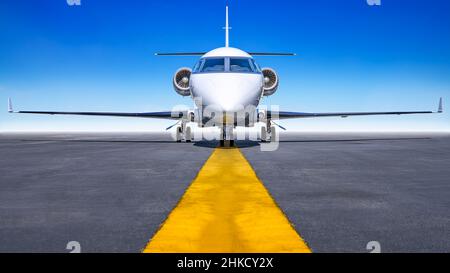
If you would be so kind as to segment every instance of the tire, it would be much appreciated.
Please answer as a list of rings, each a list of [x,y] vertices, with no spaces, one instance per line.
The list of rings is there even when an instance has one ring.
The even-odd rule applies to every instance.
[[[178,126],[176,129],[175,138],[176,142],[181,142],[182,135],[181,132],[181,127]]]
[[[186,142],[191,142],[192,138],[191,127],[188,126],[187,128],[186,126],[185,137]]]
[[[278,140],[277,128],[275,126],[271,126],[271,141],[277,142]]]
[[[260,133],[259,137],[260,137],[261,142],[266,142],[267,138],[267,133],[266,128],[265,126],[261,126]]]

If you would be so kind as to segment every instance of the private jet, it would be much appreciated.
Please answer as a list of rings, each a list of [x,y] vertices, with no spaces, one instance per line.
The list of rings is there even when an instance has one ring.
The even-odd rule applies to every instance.
[[[119,112],[71,112],[49,111],[13,111],[11,99],[8,100],[8,112],[13,113],[62,115],[78,115],[151,118],[177,120],[175,124],[165,129],[176,127],[175,140],[179,142],[183,141],[190,142],[194,138],[189,123],[196,123],[200,128],[211,127],[217,127],[221,129],[220,142],[222,146],[232,146],[235,139],[233,131],[237,126],[253,127],[257,124],[263,124],[258,132],[258,139],[263,142],[277,141],[277,128],[286,129],[275,122],[275,120],[299,118],[332,117],[342,117],[372,115],[396,115],[442,113],[442,98],[440,98],[437,111],[358,112],[313,113],[277,111],[257,108],[262,98],[273,95],[279,86],[279,76],[273,68],[260,68],[253,56],[293,56],[295,53],[259,52],[248,52],[229,46],[229,36],[228,5],[225,12],[225,46],[205,52],[156,53],[157,56],[200,56],[199,60],[192,69],[185,67],[178,69],[175,73],[172,80],[174,90],[181,96],[191,97],[194,102],[193,110],[177,111],[127,113]]]

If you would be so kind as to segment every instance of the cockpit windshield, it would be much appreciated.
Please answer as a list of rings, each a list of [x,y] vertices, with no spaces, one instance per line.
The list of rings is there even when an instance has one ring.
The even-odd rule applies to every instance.
[[[252,67],[250,63],[250,59],[246,58],[230,58],[230,71],[233,72],[254,72]]]
[[[251,64],[252,64],[255,71],[255,72],[260,73],[262,72],[259,66],[254,59],[250,59]]]
[[[193,73],[209,73],[207,72],[214,73],[222,72],[245,73],[262,73],[259,67],[256,63],[252,58],[238,57],[225,57],[223,58],[203,58],[197,63],[193,69]]]
[[[201,72],[224,72],[225,70],[225,59],[223,58],[207,58],[209,59],[205,59],[205,61],[201,69]]]

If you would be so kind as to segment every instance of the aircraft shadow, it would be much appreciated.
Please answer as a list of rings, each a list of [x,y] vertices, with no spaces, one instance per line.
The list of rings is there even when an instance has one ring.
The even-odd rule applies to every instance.
[[[169,143],[178,145],[182,143],[177,143],[172,140],[106,140],[96,139],[98,140],[90,139],[21,139],[18,141],[27,142],[67,142],[90,143]],[[206,148],[218,148],[219,144],[219,141],[208,141],[205,140],[201,141],[195,141],[191,143],[184,143],[187,144],[193,144],[194,146]],[[250,147],[259,146],[259,142],[255,141],[236,141],[236,146],[240,148],[246,148]]]
[[[18,141],[29,142],[68,142],[91,143],[160,143],[175,144],[179,145],[181,143],[177,143],[172,140],[119,140],[85,139],[21,139]],[[402,137],[398,138],[362,138],[340,139],[315,139],[293,140],[280,140],[279,143],[316,143],[339,142],[355,142],[378,141],[390,141],[413,140],[426,140],[433,139],[430,137]],[[201,141],[195,141],[191,143],[183,143],[186,144],[192,144],[193,146],[213,149],[219,147],[219,141],[209,141],[203,140]],[[236,146],[240,148],[248,148],[258,146],[260,146],[260,142],[256,141],[246,140],[239,140],[235,142]]]
[[[218,148],[222,148],[220,147],[219,146],[219,141],[209,141],[204,140],[200,141],[194,142],[194,146],[213,149]],[[259,142],[255,141],[247,140],[239,140],[235,142],[235,146],[239,148],[246,148],[258,146],[260,145]]]
[[[280,140],[279,143],[317,143],[338,142],[354,142],[377,141],[389,141],[412,140],[426,140],[433,139],[430,137],[403,137],[399,138],[363,138],[341,139],[320,139],[298,140]],[[261,146],[259,141],[243,140],[235,141],[235,145],[239,148],[248,148],[257,146]],[[197,141],[199,142],[194,142],[194,146],[202,147],[207,148],[218,148],[219,142],[217,141]]]
[[[388,141],[409,140],[426,140],[433,139],[430,137],[404,137],[400,138],[365,138],[345,139],[320,139],[300,140],[280,140],[280,143],[286,142],[287,143],[293,143],[300,142],[298,143],[318,142],[316,143],[325,142],[354,142],[375,141]]]
[[[235,142],[235,146],[236,146],[239,148],[247,148],[257,146],[261,145],[260,144],[260,143],[256,141],[242,140],[240,140]],[[217,141],[196,141],[198,142],[194,142],[194,146],[196,146],[206,148],[220,148],[219,146],[219,142]]]

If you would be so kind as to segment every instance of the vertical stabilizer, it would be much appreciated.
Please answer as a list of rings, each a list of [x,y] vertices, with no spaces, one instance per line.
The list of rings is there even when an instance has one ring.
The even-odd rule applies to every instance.
[[[228,6],[226,6],[226,14],[225,31],[225,47],[229,47],[229,29],[230,29],[229,25],[228,14]]]

